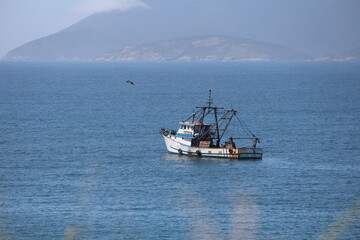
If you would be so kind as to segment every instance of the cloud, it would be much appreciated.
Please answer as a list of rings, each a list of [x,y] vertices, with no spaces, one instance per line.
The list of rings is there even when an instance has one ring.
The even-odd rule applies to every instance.
[[[118,10],[125,11],[129,10],[133,8],[139,8],[137,7],[147,8],[147,5],[143,2],[139,0],[87,0],[75,7],[75,11],[87,14],[91,14],[99,12],[104,12],[114,10]]]

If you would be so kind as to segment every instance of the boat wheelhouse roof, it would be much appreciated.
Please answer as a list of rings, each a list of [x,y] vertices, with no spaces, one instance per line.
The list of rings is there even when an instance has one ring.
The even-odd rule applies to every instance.
[[[200,121],[194,122],[181,121],[180,124],[185,125],[192,125],[190,126],[199,125],[211,125],[209,124],[205,124]]]

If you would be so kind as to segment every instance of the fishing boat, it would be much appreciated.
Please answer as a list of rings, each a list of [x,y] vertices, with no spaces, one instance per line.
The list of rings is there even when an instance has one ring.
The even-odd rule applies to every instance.
[[[217,107],[213,106],[212,91],[210,90],[205,106],[197,107],[197,111],[192,113],[190,117],[180,123],[178,131],[161,128],[160,131],[164,139],[168,152],[183,155],[203,157],[211,157],[235,159],[262,159],[263,151],[256,145],[261,141],[258,137],[254,135],[234,109],[225,109],[222,107]],[[238,147],[236,141],[247,142],[245,146]],[[234,136],[236,132],[241,132],[245,136]],[[241,127],[241,131],[237,131]],[[225,137],[226,141],[222,141]]]

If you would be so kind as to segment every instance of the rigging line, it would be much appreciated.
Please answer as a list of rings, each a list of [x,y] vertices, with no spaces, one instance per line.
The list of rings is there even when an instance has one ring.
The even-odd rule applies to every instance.
[[[217,133],[216,131],[217,137],[217,139],[220,139],[220,132],[221,134],[224,130],[223,129],[225,121],[223,121],[219,120],[218,123],[218,127],[219,131]],[[210,130],[213,130],[215,125],[213,126],[212,126]]]
[[[219,124],[219,132],[217,134],[217,139],[221,138],[220,137],[220,131],[222,134],[222,130],[220,130],[220,129],[224,129],[223,128],[224,121],[223,121],[219,122]]]
[[[208,130],[204,132],[204,135],[207,134],[212,130],[213,130],[216,124],[216,123],[212,125]],[[226,111],[225,115],[220,118],[217,122],[218,124],[221,120],[225,120],[224,119],[230,112],[231,111],[227,112]],[[221,138],[219,135],[219,139],[221,139],[224,134],[224,132],[221,136]],[[231,119],[230,120],[231,122]]]
[[[230,117],[230,118],[227,123],[225,127],[225,129],[222,134],[220,138],[222,138],[226,131],[226,130],[231,122],[232,119],[234,115],[235,115],[233,111],[230,112],[232,113]]]
[[[254,137],[256,137],[254,134],[245,123],[239,116],[235,115],[238,120],[249,137],[251,135]]]
[[[243,126],[242,127],[244,131],[248,137],[255,137],[255,135],[248,129]]]
[[[204,114],[201,118],[202,123],[203,121],[207,115],[213,111],[215,109],[212,107],[201,107],[201,110],[205,109],[204,110]],[[207,108],[207,113],[205,113],[205,112]]]
[[[215,124],[211,125],[209,129],[208,130],[204,132],[204,135],[208,134],[211,130],[213,130],[216,125],[216,123],[218,123],[224,118],[226,114],[218,120]]]
[[[250,135],[255,136],[252,132],[247,126],[243,120],[238,116],[236,114],[236,117],[240,124],[243,129],[248,136],[250,137]]]
[[[244,122],[242,122],[238,119],[239,122],[241,127],[242,127],[245,133],[250,137],[250,136],[254,136],[254,135],[249,128],[245,125],[244,126]]]
[[[232,125],[232,129],[231,134],[232,137],[235,136],[236,122],[237,121],[233,121]]]
[[[193,117],[193,113],[191,116],[184,121],[185,122],[192,118]],[[200,110],[198,110],[195,114],[195,116],[202,110],[201,108]]]

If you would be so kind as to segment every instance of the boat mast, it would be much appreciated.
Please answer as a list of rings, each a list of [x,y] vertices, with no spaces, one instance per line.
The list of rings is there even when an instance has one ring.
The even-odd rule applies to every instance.
[[[215,118],[216,132],[217,136],[216,134],[217,143],[216,141],[216,146],[219,147],[220,145],[220,137],[219,128],[218,121],[217,110],[215,107],[214,112]]]
[[[212,92],[210,88],[209,92],[208,101],[207,100],[208,106],[210,112],[212,108],[214,111],[215,122],[216,132],[217,135],[216,136],[217,141],[216,142],[216,146],[220,146],[220,137],[218,121],[218,114],[217,109],[218,108],[210,106],[213,104]]]
[[[210,89],[209,91],[208,104],[208,108],[214,110],[215,124],[216,130],[215,128],[216,133],[216,137],[217,141],[216,142],[216,146],[219,146],[220,144],[220,137],[218,121],[218,115],[217,108],[215,107],[211,107],[211,106],[213,103],[212,95],[212,91]]]
[[[213,102],[211,94],[212,94],[211,90],[209,90],[209,93],[208,100],[204,102],[208,103],[207,104],[207,106],[201,107],[202,109],[202,116],[199,121],[203,123],[205,116],[210,113],[213,108],[212,106],[211,106]],[[207,114],[206,112],[207,109]]]
[[[216,107],[212,106],[213,102],[212,94],[212,90],[209,90],[209,92],[208,99],[205,101],[206,105],[201,107],[195,107],[200,109],[199,111],[195,113],[195,115],[201,111],[201,118],[200,116],[199,121],[201,124],[201,128],[202,128],[205,117],[213,111],[214,112],[215,122],[215,123],[211,125],[211,129],[210,127],[206,132],[207,133],[209,133],[210,130],[214,130],[215,127],[216,137],[213,138],[216,139],[216,146],[220,146],[220,143],[222,136],[220,132],[219,126],[219,122],[223,119],[223,117],[219,118],[218,113],[218,109],[224,109],[221,107]],[[194,112],[193,114],[189,119],[192,117],[194,122]]]

